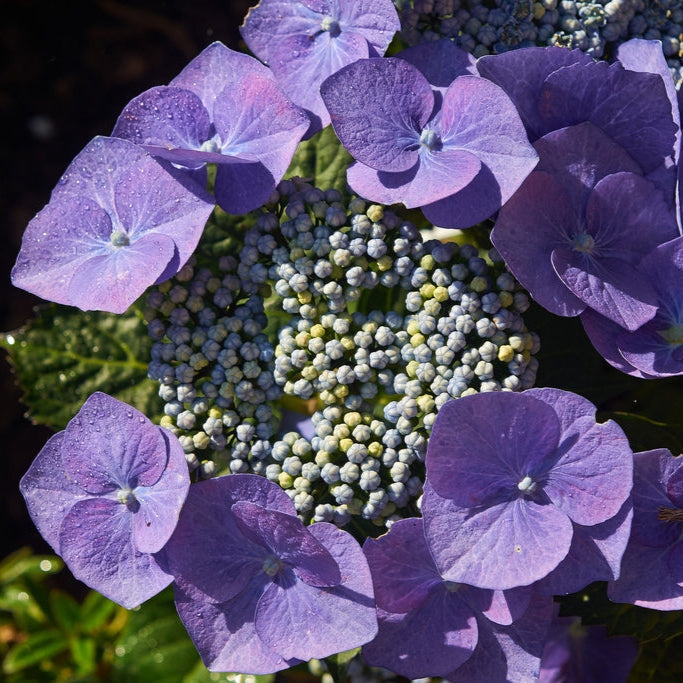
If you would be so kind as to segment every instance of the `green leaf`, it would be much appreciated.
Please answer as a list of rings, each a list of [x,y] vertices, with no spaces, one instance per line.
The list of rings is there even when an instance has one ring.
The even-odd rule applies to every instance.
[[[69,645],[67,637],[57,630],[46,630],[31,635],[24,641],[10,649],[3,663],[3,671],[8,674],[14,673],[47,660],[68,649]]]
[[[122,609],[115,603],[95,591],[90,591],[86,596],[81,606],[81,627],[84,632],[89,633],[104,625],[107,620],[114,615],[116,611]]]
[[[72,418],[87,397],[98,389],[132,405],[151,417],[162,414],[161,404],[157,394],[158,384],[147,378],[147,367],[151,345],[140,308],[136,304],[121,316],[100,312],[83,312],[74,308],[50,304],[39,309],[37,317],[20,330],[0,336],[0,346],[6,348],[29,410],[29,416],[36,422],[60,429]]]
[[[285,177],[299,176],[303,178],[310,178],[313,185],[323,189],[336,189],[346,195],[346,170],[353,160],[350,154],[344,149],[331,126],[328,126],[308,140],[301,142],[287,171]]]
[[[95,671],[97,664],[97,648],[95,638],[82,638],[72,638],[70,645],[72,657],[81,675],[86,675]]]
[[[24,576],[32,576],[39,579],[58,572],[63,568],[63,562],[59,557],[48,555],[34,555],[30,548],[25,547],[16,551],[9,555],[0,562],[0,585],[12,582]]]
[[[68,594],[60,590],[54,590],[50,592],[50,602],[51,612],[54,617],[55,623],[62,628],[65,633],[68,634],[76,629],[80,623],[81,611],[79,604]]]

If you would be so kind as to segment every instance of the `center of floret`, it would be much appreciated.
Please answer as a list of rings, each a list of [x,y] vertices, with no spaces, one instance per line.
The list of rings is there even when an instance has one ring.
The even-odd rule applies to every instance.
[[[442,144],[439,136],[434,130],[430,129],[424,129],[421,134],[419,142],[422,147],[424,147],[430,151],[432,151],[440,149]]]
[[[683,324],[674,324],[668,328],[659,332],[660,336],[664,338],[671,346],[677,346],[683,344]]]
[[[116,247],[120,247],[127,246],[130,244],[128,236],[124,231],[116,230],[112,232],[110,239],[112,245]]]
[[[535,490],[536,486],[536,482],[527,474],[523,479],[518,482],[517,487],[519,491],[526,494],[530,494]]]
[[[280,570],[282,566],[282,564],[278,558],[270,554],[264,561],[262,567],[265,574],[271,577],[275,576]]]
[[[118,502],[125,505],[129,510],[136,511],[139,506],[139,504],[135,496],[133,491],[129,488],[123,488],[118,490],[116,495]]]
[[[202,143],[199,151],[203,152],[212,153],[221,153],[221,145],[219,140],[215,137],[206,141]]]
[[[443,582],[445,587],[448,592],[453,593],[457,592],[461,585],[459,582],[449,581],[450,580],[446,580]]]
[[[595,243],[594,238],[590,234],[586,233],[580,233],[575,237],[574,242],[574,250],[577,251],[587,253],[591,253],[594,247]]]
[[[330,16],[325,16],[322,21],[321,26],[322,30],[328,32],[331,37],[336,37],[341,33],[341,29],[338,21]]]
[[[665,522],[683,522],[683,509],[677,508],[659,507],[658,510],[657,518]]]

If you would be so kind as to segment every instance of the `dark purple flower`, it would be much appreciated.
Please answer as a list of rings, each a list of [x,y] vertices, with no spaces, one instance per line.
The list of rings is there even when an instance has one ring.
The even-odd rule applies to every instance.
[[[585,683],[626,683],[630,671],[638,655],[638,640],[628,636],[608,636],[604,626],[582,626],[579,617],[562,617],[556,616],[552,622],[541,660],[541,667],[538,683],[566,683],[575,681]]]
[[[350,535],[330,524],[320,522],[306,528],[298,518],[290,498],[276,484],[256,475],[236,474],[198,483],[192,487],[176,530],[164,551],[166,562],[176,581],[176,603],[179,614],[206,665],[210,670],[260,674],[275,672],[301,660],[324,657],[362,645],[376,635],[377,623],[371,576],[362,550]]]
[[[388,533],[376,540],[368,539],[363,548],[372,573],[379,618],[379,632],[375,639],[363,647],[363,657],[370,665],[383,667],[408,678],[443,676],[450,680],[513,680],[530,679],[537,675],[540,655],[552,609],[552,599],[534,596],[529,588],[519,588],[504,592],[476,588],[444,580],[437,570],[425,540],[422,519],[397,520]]]
[[[535,144],[540,156],[539,169],[531,173],[514,196],[500,211],[491,238],[512,272],[542,306],[558,315],[575,316],[590,308],[629,330],[636,329],[653,317],[656,311],[657,297],[649,278],[637,267],[644,255],[660,244],[677,236],[678,230],[674,213],[653,184],[633,171],[637,169],[626,153],[590,122],[548,133]]]
[[[454,80],[444,93],[441,107],[435,112],[435,94],[428,80],[416,67],[401,58],[359,60],[328,78],[321,87],[321,94],[330,113],[333,126],[340,140],[357,162],[349,168],[347,179],[354,191],[371,200],[387,204],[402,202],[409,208],[430,206],[425,214],[430,218],[432,208],[439,213],[439,224],[443,227],[467,227],[487,217],[509,198],[536,164],[537,156],[530,144],[515,108],[502,90],[486,80],[476,76],[464,75]],[[372,83],[372,88],[359,88],[357,83]]]
[[[602,546],[592,557],[600,559],[600,566],[623,551],[626,539],[622,532],[605,539],[603,525],[621,512],[632,485],[632,454],[625,435],[615,422],[595,423],[595,406],[579,396],[553,388],[515,393],[482,393],[447,402],[440,410],[431,434],[426,457],[427,473],[422,507],[428,544],[441,575],[446,579],[492,589],[506,589],[533,583],[554,571],[570,552],[576,525],[589,528],[595,527]],[[554,577],[557,592],[563,592],[563,577]],[[621,522],[611,530],[621,529]]]
[[[320,96],[320,85],[330,75],[358,59],[382,56],[401,25],[393,3],[389,0],[261,0],[258,5],[250,10],[240,31],[249,49],[260,59],[271,68],[280,86],[291,100],[311,113],[313,121],[309,135],[330,123],[329,115]]]
[[[634,454],[634,472],[633,499],[634,515],[630,539],[623,558],[620,578],[608,585],[608,595],[614,602],[624,602],[660,610],[678,610],[683,608],[683,539],[681,534],[683,519],[683,457],[673,457],[667,449],[658,449]]]
[[[177,273],[193,253],[214,205],[208,193],[202,190],[189,190],[142,149],[128,141],[97,136],[74,159],[53,191],[50,201],[30,222],[23,236],[22,246],[12,273],[12,284],[46,299],[86,310],[101,310],[122,314],[151,284],[163,281]]]
[[[227,213],[242,214],[259,207],[267,200],[284,174],[309,123],[307,115],[288,100],[278,87],[270,70],[250,56],[231,50],[219,42],[214,42],[186,66],[169,85],[151,88],[132,100],[124,109],[116,123],[113,135],[130,140],[142,146],[150,153],[171,162],[196,169],[206,163],[217,163],[215,190],[216,201]]]
[[[65,429],[52,437],[38,455],[19,484],[31,517],[44,538],[65,561],[74,576],[124,607],[131,608],[150,598],[172,582],[172,577],[161,568],[155,556],[164,546],[174,531],[190,482],[183,449],[173,435],[153,424],[139,411],[103,393],[97,392],[89,397]]]
[[[683,374],[683,252],[683,238],[677,238],[654,249],[639,265],[640,276],[648,279],[656,294],[657,309],[653,318],[634,331],[625,330],[604,317],[587,310],[581,317],[584,328],[594,346],[609,363],[625,373],[644,378],[666,377]]]
[[[665,82],[659,73],[633,71],[617,63],[596,62],[578,50],[569,51],[559,47],[538,47],[481,57],[476,64],[479,74],[502,87],[517,106],[532,142],[554,130],[590,121],[624,149],[640,167],[643,175],[648,176],[662,191],[673,207],[673,189],[675,181],[675,169],[669,161],[676,156],[678,122],[674,117]],[[649,59],[650,47],[638,58],[639,45],[632,49],[631,60]]]

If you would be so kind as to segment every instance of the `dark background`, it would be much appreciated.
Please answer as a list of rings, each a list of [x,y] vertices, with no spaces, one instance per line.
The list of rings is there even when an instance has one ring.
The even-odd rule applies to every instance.
[[[238,28],[250,5],[256,5],[256,0],[9,0],[0,1],[0,332],[12,331],[25,323],[40,300],[11,286],[9,275],[20,247],[23,230],[32,217],[47,203],[52,189],[73,158],[94,135],[108,135],[125,103],[151,86],[166,84],[207,45],[218,39],[234,49],[240,48]],[[52,552],[33,527],[18,489],[18,482],[52,431],[29,423],[4,352],[0,351],[0,448],[2,508],[0,558],[27,544],[38,552]]]

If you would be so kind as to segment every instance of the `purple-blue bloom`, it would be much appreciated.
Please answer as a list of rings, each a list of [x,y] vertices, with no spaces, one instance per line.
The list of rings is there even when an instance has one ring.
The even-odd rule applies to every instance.
[[[634,516],[630,539],[623,558],[621,576],[608,585],[608,595],[614,602],[624,602],[659,610],[678,610],[683,608],[683,541],[681,530],[683,519],[683,457],[674,457],[666,448],[634,453],[634,475],[633,496]]]
[[[555,616],[551,625],[541,660],[541,669],[537,683],[565,683],[575,681],[585,683],[626,683],[631,669],[638,655],[638,639],[626,636],[608,636],[604,626],[582,626],[579,617],[563,617]]]
[[[330,524],[321,522],[305,528],[287,494],[275,484],[257,475],[235,474],[193,484],[176,530],[164,551],[168,569],[176,579],[176,609],[209,670],[260,674],[276,672],[302,660],[324,657],[362,645],[372,639],[378,630],[371,576],[362,550],[352,536]]]
[[[470,75],[460,76],[451,83],[443,95],[435,93],[427,79],[417,68],[402,58],[359,60],[326,79],[321,87],[321,94],[329,111],[334,129],[342,143],[357,161],[348,170],[347,178],[354,191],[371,200],[387,204],[401,202],[409,208],[435,204],[441,227],[466,227],[489,216],[510,197],[537,163],[538,157],[528,141],[524,128],[512,103],[501,89],[485,79]],[[357,83],[373,83],[373,88],[359,88]],[[430,217],[431,205],[425,212]]]
[[[600,563],[594,572],[601,573],[606,563],[613,572],[614,559],[618,561],[626,542],[622,516],[612,529],[615,534],[604,539],[605,523],[624,511],[632,483],[632,452],[620,427],[615,422],[595,423],[595,406],[578,395],[556,389],[534,389],[521,393],[482,393],[447,402],[441,409],[434,424],[426,456],[427,473],[422,507],[427,541],[442,578],[490,589],[506,589],[530,584],[549,575],[569,554],[577,524],[589,535],[594,527],[600,542],[590,561]],[[574,585],[573,576],[554,576],[554,590],[566,593],[565,584]]]
[[[173,532],[190,484],[183,448],[174,435],[153,424],[139,411],[106,394],[96,392],[90,396],[64,430],[52,436],[19,483],[33,521],[44,538],[65,561],[74,576],[112,600],[128,608],[134,607],[153,596],[172,582],[172,576],[162,569],[155,555],[163,548]]]
[[[396,521],[389,532],[376,540],[368,539],[363,546],[372,573],[379,618],[379,632],[375,639],[363,647],[363,657],[370,665],[383,667],[408,678],[443,676],[449,680],[531,680],[538,674],[539,660],[552,610],[552,599],[535,596],[529,588],[518,588],[507,591],[486,590],[444,580],[437,570],[425,539],[422,519],[413,518]]]
[[[604,317],[591,311],[584,312],[581,317],[584,328],[594,346],[611,365],[628,374],[643,378],[667,377],[683,374],[683,265],[683,238],[677,238],[660,246],[647,255],[638,267],[643,277],[648,279],[656,294],[657,307],[655,315],[638,329],[631,331],[625,330]]]
[[[329,76],[358,59],[382,56],[401,24],[392,0],[261,0],[258,5],[250,10],[240,31],[249,49],[260,59],[271,68],[281,88],[293,102],[309,111],[312,121],[309,135],[330,123],[329,115],[320,95],[320,85]]]
[[[114,128],[113,135],[130,140],[142,146],[153,155],[190,168],[197,168],[207,163],[216,163],[217,169],[214,192],[218,203],[226,212],[234,214],[246,213],[265,203],[283,176],[309,123],[307,115],[288,100],[278,87],[270,70],[252,57],[232,50],[219,42],[214,42],[192,61],[168,85],[151,88],[135,98],[124,108]]]
[[[32,220],[27,227],[12,275],[13,284],[45,299],[87,310],[101,310],[122,314],[151,284],[164,281],[178,272],[194,251],[214,204],[208,193],[198,188],[191,191],[142,149],[129,141],[96,136],[74,159],[54,189],[50,201]]]

